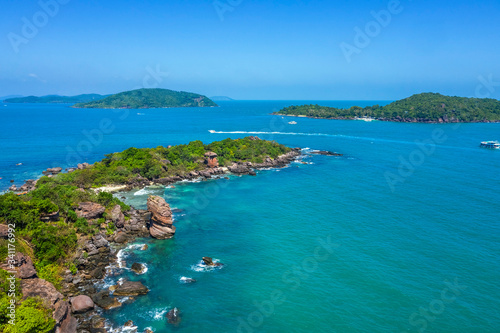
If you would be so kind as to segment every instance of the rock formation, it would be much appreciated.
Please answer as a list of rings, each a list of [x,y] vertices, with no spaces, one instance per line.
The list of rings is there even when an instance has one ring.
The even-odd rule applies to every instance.
[[[172,215],[170,207],[162,197],[156,196],[149,196],[147,203],[148,211],[151,212],[150,226],[149,230],[152,237],[159,239],[164,239],[171,238],[175,233],[175,226],[173,226]]]
[[[179,310],[175,307],[175,308],[167,312],[166,316],[167,318],[168,323],[174,325],[174,326],[178,326],[180,324],[181,320],[181,314]]]
[[[116,227],[118,228],[122,228],[124,227],[125,219],[124,214],[122,213],[120,205],[115,205],[111,211],[110,213],[111,217],[111,219]]]
[[[105,211],[105,207],[99,204],[92,202],[81,202],[76,210],[77,216],[79,217],[83,217],[87,219],[94,219],[102,217],[102,216]]]
[[[216,152],[208,152],[203,155],[206,157],[205,164],[210,168],[215,168],[219,166],[219,165]]]
[[[124,281],[122,284],[117,286],[114,292],[115,297],[116,296],[133,296],[144,295],[148,293],[149,292],[148,288],[138,281]]]
[[[94,304],[93,300],[89,297],[85,295],[78,295],[80,296],[73,297],[71,300],[71,308],[73,313],[83,313],[91,310],[94,309]]]

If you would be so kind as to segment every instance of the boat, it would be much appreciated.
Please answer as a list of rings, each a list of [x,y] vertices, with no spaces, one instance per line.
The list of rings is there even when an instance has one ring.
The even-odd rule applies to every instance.
[[[290,121],[289,123],[288,121],[288,124],[292,124],[293,125],[298,123],[294,121]]]
[[[480,147],[492,149],[500,149],[500,143],[497,141],[484,141],[480,143]]]
[[[217,131],[213,130],[209,130],[210,133],[215,133]]]
[[[376,119],[369,117],[361,117],[363,118],[356,117],[355,120],[360,120],[368,122],[375,121],[376,121]]]

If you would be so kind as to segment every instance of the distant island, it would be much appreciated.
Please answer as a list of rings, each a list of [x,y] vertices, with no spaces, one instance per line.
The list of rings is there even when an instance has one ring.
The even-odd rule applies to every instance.
[[[235,100],[231,98],[226,96],[214,96],[210,98],[214,101],[233,101]]]
[[[214,107],[218,105],[206,96],[188,92],[179,92],[166,89],[157,89],[140,89],[118,93],[107,97],[101,100],[84,103],[79,103],[71,106],[75,108],[90,108],[113,109],[127,108],[134,109],[157,108],[182,107]]]
[[[81,103],[99,100],[110,95],[90,94],[80,94],[82,95],[70,96],[49,95],[40,97],[34,96],[20,97],[12,98],[8,98],[3,101],[6,103]]]
[[[385,106],[373,105],[375,106],[362,107],[354,106],[347,109],[342,109],[317,105],[310,105],[292,106],[284,108],[273,114],[292,116],[299,116],[315,118],[334,119],[361,119],[365,118],[385,121],[404,122],[435,123],[480,122],[500,122],[500,101],[493,99],[470,98],[446,96],[438,93],[421,93],[389,104]]]

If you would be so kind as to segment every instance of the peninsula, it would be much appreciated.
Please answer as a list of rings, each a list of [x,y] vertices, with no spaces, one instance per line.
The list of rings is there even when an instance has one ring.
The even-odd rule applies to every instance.
[[[182,145],[152,148],[130,148],[124,151],[106,155],[104,159],[91,165],[83,163],[63,174],[61,168],[50,168],[42,172],[46,175],[37,180],[29,180],[18,188],[13,186],[9,192],[0,196],[0,332],[18,332],[17,327],[23,327],[23,332],[68,332],[83,331],[102,332],[104,319],[96,313],[96,308],[105,310],[121,307],[123,300],[116,296],[141,296],[150,290],[139,281],[127,281],[115,287],[113,295],[109,290],[96,290],[95,284],[107,274],[105,268],[116,259],[109,244],[123,244],[137,237],[171,238],[175,232],[170,207],[162,197],[150,196],[147,203],[148,210],[136,210],[108,192],[103,187],[125,190],[156,184],[167,185],[183,180],[208,179],[215,175],[242,174],[255,175],[255,169],[274,167],[284,167],[300,154],[300,148],[292,149],[272,141],[266,141],[252,136],[241,139],[228,139],[204,145],[200,140]],[[16,325],[9,325],[9,306],[13,299],[16,304]],[[143,267],[138,264],[131,269],[140,273]]]
[[[214,107],[218,105],[205,96],[188,92],[179,92],[166,89],[144,89],[146,88],[123,92],[109,96],[101,100],[84,103],[79,103],[71,106],[75,108],[90,108],[113,109],[118,109],[122,108],[133,109],[159,108],[182,107]]]
[[[370,118],[383,121],[404,122],[437,123],[482,122],[500,122],[500,101],[494,99],[455,97],[447,96],[436,93],[422,93],[400,100],[391,103],[385,106],[373,105],[375,106],[362,107],[354,106],[347,109],[342,109],[317,105],[310,105],[292,106],[284,108],[273,114],[292,116],[299,116],[315,118],[334,119],[355,119]]]

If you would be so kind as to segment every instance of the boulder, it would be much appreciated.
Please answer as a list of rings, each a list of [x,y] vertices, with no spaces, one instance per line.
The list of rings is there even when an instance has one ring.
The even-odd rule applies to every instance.
[[[94,303],[92,299],[88,296],[84,295],[78,295],[80,296],[73,297],[71,300],[71,309],[73,313],[83,313],[91,310],[94,309]]]
[[[137,274],[143,274],[146,268],[143,264],[139,263],[133,263],[131,267],[131,270]]]
[[[19,252],[17,252],[14,257],[13,262],[9,262],[16,267],[17,275],[18,278],[23,279],[28,279],[33,278],[37,276],[37,273],[34,266],[31,258],[30,257]]]
[[[27,279],[21,280],[21,288],[23,296],[23,300],[29,297],[39,297],[43,300],[44,306],[51,309],[55,309],[55,305],[58,301],[63,299],[63,295],[49,282],[45,280],[37,278]]]
[[[126,243],[128,241],[128,237],[126,233],[122,231],[118,231],[114,238],[114,241],[121,244]]]
[[[144,295],[148,293],[149,292],[148,288],[138,281],[126,281],[119,285],[117,286],[114,292],[115,297],[116,296],[133,296]]]
[[[339,153],[327,151],[312,151],[309,153],[318,155],[333,156],[342,156],[344,155]]]
[[[139,250],[144,251],[148,249],[148,245],[146,244],[144,244],[141,248],[141,249]]]
[[[203,155],[206,157],[205,164],[210,168],[215,168],[219,166],[219,165],[216,152],[208,152]]]
[[[93,296],[93,301],[100,307],[106,310],[107,310],[119,307],[122,305],[115,297],[110,296],[108,291],[101,291]]]
[[[79,164],[77,165],[77,169],[82,170],[88,168],[90,166],[87,162],[83,162],[85,163]]]
[[[168,323],[172,325],[177,326],[180,324],[181,320],[181,313],[176,307],[167,312],[166,316]]]
[[[120,205],[115,205],[111,211],[110,216],[111,214],[111,219],[116,227],[119,228],[123,228],[125,221],[125,217],[121,210],[121,209]]]
[[[162,198],[158,196],[149,196],[147,202],[148,211],[151,212],[150,225],[149,231],[151,236],[158,239],[164,239],[171,238],[175,233],[175,228],[173,225],[172,217],[172,213],[170,207],[166,201]]]
[[[94,219],[102,217],[102,216],[105,211],[105,207],[99,204],[91,202],[81,202],[78,207],[76,211],[78,217],[81,217],[89,219]]]
[[[250,168],[248,166],[241,164],[233,164],[233,165],[229,167],[229,171],[236,174],[246,174],[250,172]]]
[[[223,264],[221,263],[215,263],[211,257],[203,257],[202,260],[205,265],[212,267],[216,267],[223,266]]]

